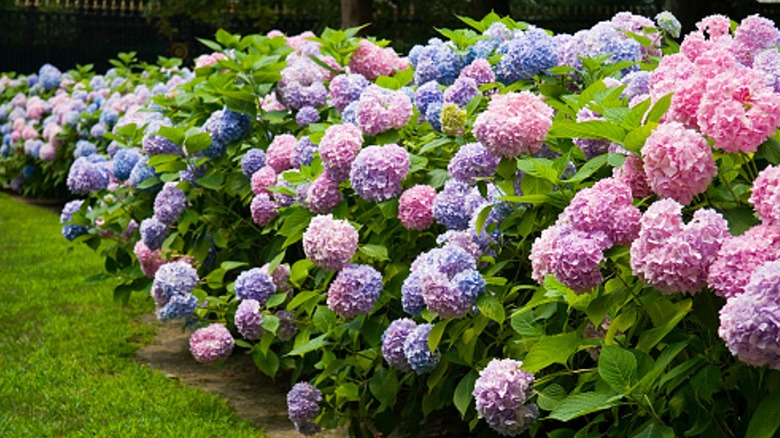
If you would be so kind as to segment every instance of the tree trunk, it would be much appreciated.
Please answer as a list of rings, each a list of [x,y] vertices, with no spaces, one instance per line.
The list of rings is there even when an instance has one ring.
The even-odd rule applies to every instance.
[[[341,27],[344,29],[372,23],[373,17],[373,0],[341,0]],[[361,34],[366,34],[367,28],[361,30]]]
[[[471,0],[474,13],[474,18],[478,20],[482,19],[486,15],[493,11],[499,15],[504,16],[510,15],[510,9],[509,0]]]

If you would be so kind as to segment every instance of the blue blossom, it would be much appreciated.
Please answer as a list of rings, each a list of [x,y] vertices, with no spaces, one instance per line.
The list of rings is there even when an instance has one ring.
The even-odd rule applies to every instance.
[[[437,132],[441,132],[442,128],[441,121],[441,115],[443,104],[442,102],[431,102],[428,106],[425,116],[426,119]]]
[[[257,148],[253,148],[246,151],[241,160],[241,165],[242,173],[249,178],[259,169],[265,166],[266,162],[266,153],[261,149]]]
[[[157,195],[154,202],[154,216],[161,222],[165,224],[171,225],[175,223],[186,207],[186,197],[183,191],[176,186],[175,183],[166,183],[161,191]]]
[[[59,87],[61,82],[62,77],[62,73],[59,69],[52,65],[47,63],[43,65],[40,69],[38,73],[38,81],[44,90],[49,91]]]
[[[209,133],[212,139],[212,144],[204,151],[204,155],[211,158],[222,156],[224,154],[226,146],[231,143],[242,139],[250,133],[251,129],[251,120],[249,116],[244,114],[234,112],[226,108],[224,108],[211,114],[203,126],[203,130]]]
[[[143,220],[140,225],[140,234],[144,243],[149,249],[153,251],[160,248],[170,232],[169,226],[162,222],[156,217],[153,216]]]
[[[92,155],[97,153],[97,147],[92,143],[86,140],[77,140],[73,156],[74,158],[85,157]]]
[[[251,299],[256,300],[261,306],[265,304],[270,296],[276,292],[276,287],[270,274],[265,270],[261,268],[252,268],[241,273],[236,279],[235,284],[236,298],[240,300]]]
[[[296,122],[299,126],[303,128],[307,126],[320,120],[320,116],[319,112],[315,107],[309,106],[304,106],[299,109],[296,115]]]
[[[84,201],[82,200],[74,200],[65,204],[60,216],[60,223],[63,223],[62,232],[63,235],[69,242],[80,236],[87,233],[89,229],[89,227],[83,225],[69,224],[64,224],[73,220],[72,219],[73,213],[79,211]]]
[[[294,167],[298,168],[310,165],[314,157],[314,153],[318,151],[318,145],[312,142],[308,136],[303,136],[298,141],[291,161]]]
[[[157,305],[161,307],[167,304],[174,296],[190,294],[195,288],[199,280],[196,270],[189,264],[183,261],[176,261],[162,264],[155,274],[151,289],[151,294]],[[188,301],[186,299],[180,304],[183,304]]]
[[[444,96],[438,83],[434,81],[429,81],[418,87],[414,95],[413,102],[421,114],[426,114],[428,108],[431,103],[442,103],[444,100]]]
[[[118,118],[118,112],[110,108],[105,108],[100,115],[99,122],[109,127],[113,126],[116,122]]]
[[[431,351],[428,345],[428,339],[433,326],[432,324],[423,324],[417,326],[407,337],[404,342],[404,353],[411,368],[418,374],[423,374],[432,371],[438,363],[440,358],[438,351]]]
[[[478,296],[484,293],[486,285],[485,281],[481,274],[476,269],[466,269],[455,275],[452,279],[452,283],[466,296],[470,299],[472,304],[474,304]]]
[[[434,200],[433,210],[436,221],[449,229],[460,230],[467,228],[471,217],[475,210],[485,201],[476,187],[471,187],[465,183],[453,179],[447,181],[443,190],[438,194]]]
[[[541,29],[531,26],[515,38],[501,44],[496,52],[503,55],[501,59],[496,66],[496,75],[498,80],[506,85],[522,80],[531,78],[558,64],[558,52],[554,38]]]
[[[39,139],[30,139],[25,141],[24,146],[24,150],[27,155],[33,158],[38,158],[40,149],[43,145],[43,142]]]
[[[79,157],[73,163],[69,171],[66,183],[70,191],[75,194],[85,194],[94,191],[105,189],[109,183],[109,172],[106,163],[100,162],[94,163],[87,157]]]
[[[142,156],[136,163],[131,171],[130,175],[128,179],[131,185],[137,188],[140,183],[148,179],[156,176],[155,170],[153,166],[148,166],[148,157]]]
[[[401,296],[402,307],[405,312],[413,316],[417,316],[425,307],[425,303],[422,296],[422,292],[423,288],[422,283],[422,270],[418,270],[410,273],[408,277],[404,281],[402,285],[402,298]]]
[[[171,319],[182,318],[192,315],[198,304],[198,299],[192,293],[181,294],[173,295],[168,302],[157,310],[156,313],[158,319],[163,322]]]
[[[142,144],[143,150],[146,154],[153,155],[182,155],[182,150],[177,144],[160,135],[149,135],[143,138]]]
[[[137,162],[142,158],[142,155],[137,148],[128,148],[124,149],[120,149],[114,154],[113,161],[113,174],[115,178],[121,181],[125,181],[129,178],[132,171]]]

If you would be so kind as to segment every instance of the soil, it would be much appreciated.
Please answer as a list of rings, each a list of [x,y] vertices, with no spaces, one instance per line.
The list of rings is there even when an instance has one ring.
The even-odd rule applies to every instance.
[[[144,319],[157,331],[155,343],[145,346],[136,352],[134,359],[138,362],[164,373],[168,378],[177,380],[187,386],[196,387],[225,398],[238,417],[248,421],[262,429],[272,438],[300,438],[286,412],[286,394],[289,388],[286,383],[272,380],[257,369],[250,356],[240,352],[234,354],[220,367],[207,366],[196,362],[190,354],[188,344],[189,332],[182,331],[179,326],[159,323],[151,314]],[[346,436],[346,430],[334,430],[318,434],[314,437],[328,438]]]

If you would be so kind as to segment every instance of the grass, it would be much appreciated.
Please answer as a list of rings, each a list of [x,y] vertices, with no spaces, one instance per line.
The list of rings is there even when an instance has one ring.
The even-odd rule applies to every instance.
[[[61,236],[57,213],[20,203],[0,192],[0,437],[94,436],[107,437],[157,436],[196,437],[255,437],[264,435],[250,424],[235,417],[224,400],[193,388],[184,387],[159,373],[135,363],[131,358],[134,351],[153,337],[152,329],[140,322],[139,316],[152,312],[152,303],[137,294],[126,308],[113,303],[111,284],[85,285],[83,279],[101,270],[101,259],[84,245],[72,245]]]

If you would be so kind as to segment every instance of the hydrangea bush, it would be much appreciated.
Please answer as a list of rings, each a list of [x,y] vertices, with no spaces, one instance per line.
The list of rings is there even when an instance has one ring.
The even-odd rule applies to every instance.
[[[217,54],[195,67],[193,77],[118,118],[108,136],[113,145],[73,162],[73,193],[84,201],[68,204],[62,216],[65,237],[92,246],[106,258],[106,272],[121,279],[115,295],[121,300],[134,291],[150,294],[158,305],[158,317],[196,330],[190,342],[195,359],[208,364],[225,360],[234,350],[250,354],[261,373],[290,380],[289,415],[301,434],[348,425],[352,435],[415,434],[442,418],[460,418],[471,435],[597,436],[770,435],[777,430],[779,330],[776,291],[780,241],[777,166],[780,162],[778,70],[772,68],[780,31],[770,22],[754,15],[737,24],[722,16],[707,17],[678,46],[679,22],[667,13],[654,20],[625,12],[572,35],[560,35],[492,14],[479,21],[463,18],[469,29],[440,29],[441,35],[401,56],[383,41],[355,38],[356,29],[301,34],[235,35],[222,31],[205,44]],[[14,94],[14,109],[28,96]]]

